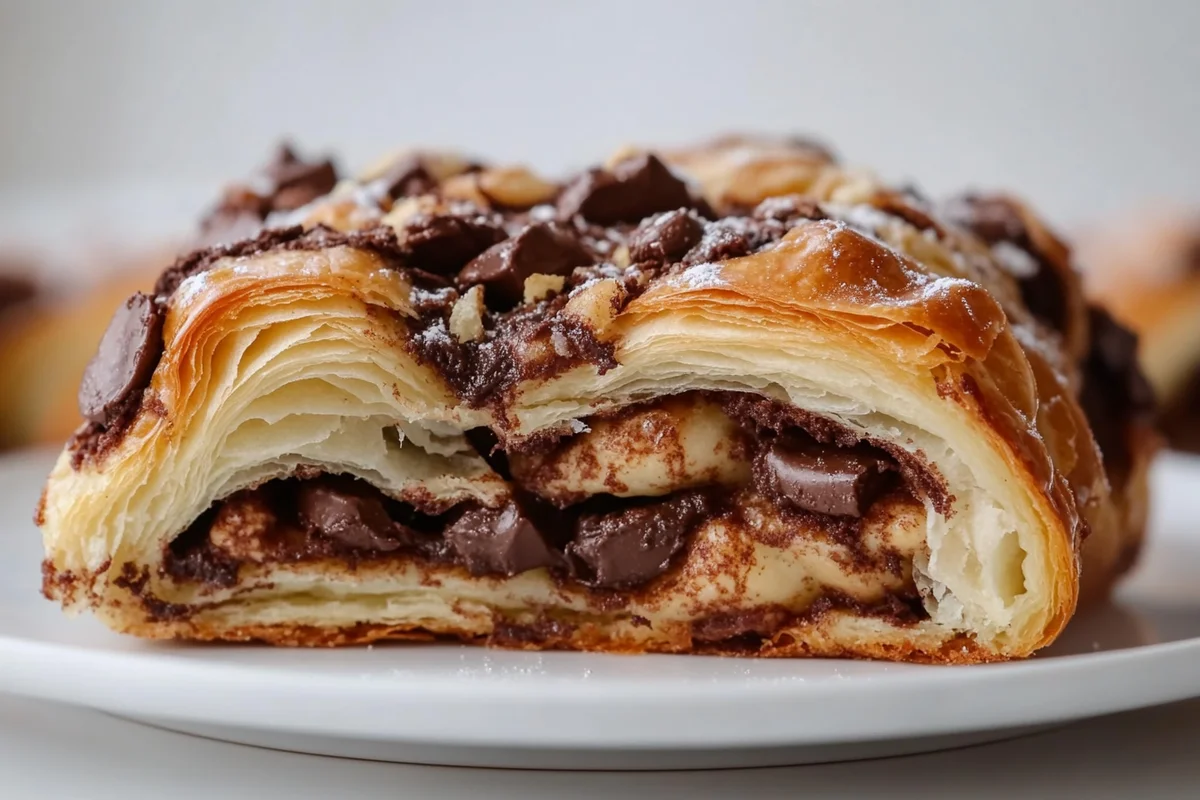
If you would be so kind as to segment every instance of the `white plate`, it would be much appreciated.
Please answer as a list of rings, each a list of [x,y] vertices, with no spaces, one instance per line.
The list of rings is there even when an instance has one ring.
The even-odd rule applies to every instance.
[[[909,753],[1002,738],[1042,726],[1200,695],[1200,462],[1173,455],[1162,460],[1154,475],[1155,517],[1150,545],[1135,576],[1121,590],[1117,604],[1077,618],[1057,644],[1028,662],[968,667],[937,667],[829,660],[778,660],[508,652],[448,645],[396,645],[334,651],[149,643],[111,634],[92,619],[67,619],[38,595],[40,544],[30,518],[49,460],[45,453],[0,458],[0,689],[90,707],[173,729],[239,742],[318,753],[388,760],[479,766],[646,769],[787,764]]]

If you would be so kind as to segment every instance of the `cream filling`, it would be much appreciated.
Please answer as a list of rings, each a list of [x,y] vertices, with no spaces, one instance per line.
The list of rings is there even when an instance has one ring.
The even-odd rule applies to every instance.
[[[588,429],[559,444],[548,453],[528,455],[512,454],[509,460],[515,480],[554,502],[603,493],[621,497],[661,496],[677,490],[705,485],[740,485],[750,482],[750,464],[741,429],[714,403],[694,394],[666,399],[613,416],[584,422]]]

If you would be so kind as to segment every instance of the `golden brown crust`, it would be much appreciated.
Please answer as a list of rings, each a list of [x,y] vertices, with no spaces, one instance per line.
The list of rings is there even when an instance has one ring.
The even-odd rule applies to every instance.
[[[838,167],[832,152],[810,140],[759,136],[729,135],[695,146],[668,151],[664,155],[667,161],[699,182],[708,201],[718,208],[733,206],[752,207],[766,198],[795,194],[823,195],[848,176]]]
[[[656,653],[775,658],[815,657],[864,659],[949,665],[986,663],[1005,659],[980,647],[972,638],[963,635],[933,647],[917,641],[860,642],[851,647],[834,630],[846,612],[831,609],[785,626],[767,636],[712,642],[696,642],[685,624],[651,641],[615,638],[601,628],[585,623],[576,625],[538,620],[528,624],[494,624],[469,631],[460,628],[436,629],[412,625],[382,625],[365,623],[329,628],[299,625],[253,625],[232,627],[195,620],[135,623],[121,631],[147,639],[200,641],[257,642],[286,647],[339,647],[391,642],[415,642],[452,641],[527,650],[579,650],[623,654]]]

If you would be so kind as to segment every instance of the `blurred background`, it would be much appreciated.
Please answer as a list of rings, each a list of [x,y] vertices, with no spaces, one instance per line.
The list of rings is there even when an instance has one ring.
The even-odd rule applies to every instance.
[[[343,171],[356,169],[395,146],[419,144],[462,149],[489,159],[525,162],[552,174],[599,160],[624,143],[682,143],[729,131],[806,133],[829,142],[849,163],[870,165],[892,180],[913,180],[934,197],[969,187],[1015,190],[1064,231],[1102,226],[1136,209],[1200,206],[1200,94],[1195,85],[1200,69],[1200,4],[1191,0],[1012,0],[1002,3],[920,0],[669,2],[655,0],[458,2],[359,0],[106,0],[0,0],[0,251],[11,272],[30,273],[53,293],[71,292],[136,263],[143,275],[169,262],[170,241],[188,233],[223,184],[260,164],[283,134],[311,153],[334,151]],[[88,351],[98,334],[70,332]]]

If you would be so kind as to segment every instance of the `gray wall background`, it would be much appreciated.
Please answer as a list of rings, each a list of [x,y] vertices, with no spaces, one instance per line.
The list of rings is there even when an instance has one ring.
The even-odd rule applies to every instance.
[[[83,230],[142,233],[187,223],[224,180],[250,170],[284,132],[310,149],[337,148],[344,166],[357,166],[399,143],[449,145],[554,171],[598,159],[623,142],[678,142],[732,130],[810,132],[828,140],[851,162],[871,165],[893,178],[913,178],[935,193],[966,186],[1016,188],[1064,226],[1156,200],[1200,201],[1200,3],[1193,0],[1007,0],[689,2],[610,0],[606,2],[414,2],[286,0],[108,0],[0,0],[0,234],[68,237]]]

